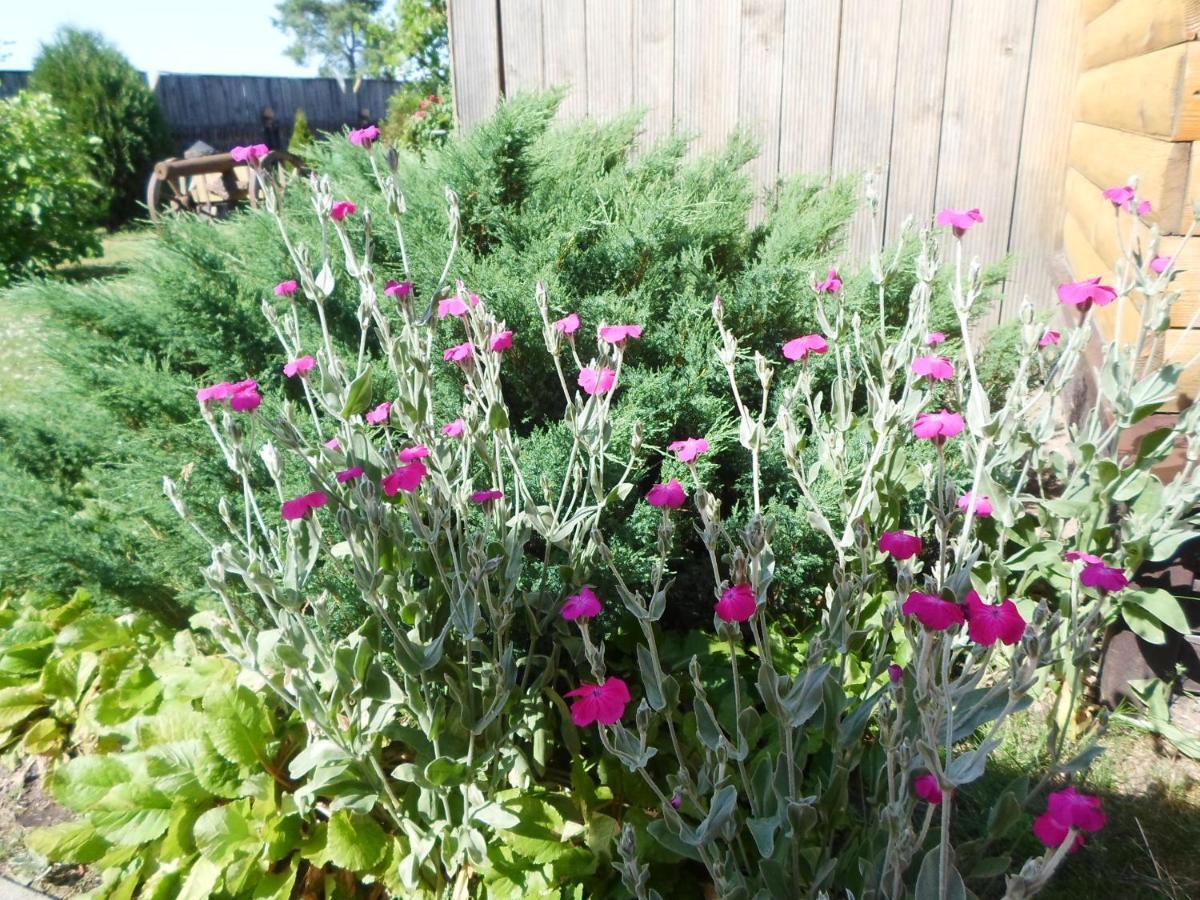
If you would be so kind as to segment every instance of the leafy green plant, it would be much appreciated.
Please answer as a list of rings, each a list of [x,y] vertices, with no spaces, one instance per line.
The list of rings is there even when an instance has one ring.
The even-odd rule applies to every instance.
[[[303,157],[305,152],[316,139],[308,124],[307,117],[303,108],[298,108],[295,113],[293,127],[287,150],[291,153]]]

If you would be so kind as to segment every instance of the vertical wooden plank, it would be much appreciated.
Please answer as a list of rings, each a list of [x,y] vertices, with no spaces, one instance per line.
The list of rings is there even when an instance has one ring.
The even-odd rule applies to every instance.
[[[756,219],[762,212],[762,189],[772,187],[778,179],[780,118],[783,84],[783,41],[788,5],[786,0],[743,0],[742,10],[741,61],[739,111],[739,124],[759,142],[759,157],[751,164],[756,187],[760,191],[753,213]]]
[[[636,0],[633,7],[633,103],[646,110],[643,122],[643,140],[651,143],[669,134],[673,124],[674,72],[674,30],[675,0]]]
[[[588,106],[587,87],[588,60],[586,34],[586,12],[584,0],[543,0],[543,35],[544,83],[546,87],[567,87],[570,91],[564,99],[559,111],[560,117],[567,119],[580,118],[586,115]]]
[[[1037,10],[1011,228],[1008,249],[1014,255],[1003,308],[998,312],[997,321],[1014,319],[1025,295],[1040,309],[1054,304],[1052,263],[1062,246],[1061,225],[1072,114],[1072,98],[1082,44],[1083,16],[1078,4],[1039,3]]]
[[[676,126],[685,132],[697,135],[690,152],[694,154],[722,147],[737,122],[740,87],[739,51],[740,47],[741,7],[739,0],[691,0],[676,5],[674,111]]]
[[[448,8],[455,115],[461,128],[469,128],[491,115],[495,109],[503,89],[501,68],[499,27],[495,0],[449,0]]]
[[[876,174],[878,190],[886,191],[886,172],[891,150],[901,11],[901,0],[843,0],[831,170],[836,175],[853,173]],[[870,213],[864,205],[853,218],[848,235],[848,249],[856,258],[872,250]]]
[[[543,57],[542,0],[499,0],[505,96],[512,96],[516,93],[541,90],[543,86]]]
[[[836,55],[842,0],[810,0],[802,4],[792,1],[785,26],[779,162],[782,175],[800,172],[825,174],[831,166],[838,63]]]
[[[600,120],[605,120],[630,109],[633,103],[633,0],[586,0],[585,11],[588,67],[587,74],[587,115]]]
[[[899,43],[903,53],[897,72],[893,133],[886,194],[885,241],[895,240],[905,219],[911,215],[919,222],[928,220],[933,214],[937,177],[937,157],[940,142],[949,36],[954,0],[904,0],[901,17]]]

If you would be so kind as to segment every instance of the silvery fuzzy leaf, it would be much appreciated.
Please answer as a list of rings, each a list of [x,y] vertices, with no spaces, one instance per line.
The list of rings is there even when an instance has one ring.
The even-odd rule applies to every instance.
[[[335,282],[333,272],[327,258],[323,264],[321,269],[315,279],[315,285],[325,298],[330,296],[334,290]]]

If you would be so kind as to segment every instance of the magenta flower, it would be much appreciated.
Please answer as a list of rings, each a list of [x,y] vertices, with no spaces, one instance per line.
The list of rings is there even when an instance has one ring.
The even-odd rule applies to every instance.
[[[463,435],[465,428],[465,424],[463,418],[458,418],[453,421],[443,426],[441,430],[444,436],[453,438],[457,438]]]
[[[386,423],[389,419],[391,406],[390,402],[385,401],[380,404],[365,414],[365,419],[368,424],[378,425]]]
[[[230,406],[233,411],[238,412],[247,412],[252,411],[260,406],[263,398],[253,389],[236,393],[230,397]]]
[[[588,395],[603,395],[613,388],[616,374],[614,370],[606,366],[600,369],[588,368],[581,371],[578,377],[578,384]]]
[[[1147,216],[1152,210],[1152,206],[1151,202],[1147,200],[1143,200],[1137,205],[1136,212],[1139,217]]]
[[[646,495],[647,502],[653,507],[677,509],[682,506],[686,500],[686,493],[680,483],[675,478],[667,482],[654,485]]]
[[[915,778],[913,785],[916,796],[932,805],[940,804],[943,800],[943,792],[939,786],[937,777],[928,773]]]
[[[928,439],[940,444],[947,438],[956,436],[966,427],[961,415],[946,410],[934,413],[924,413],[919,415],[912,427],[916,438]]]
[[[738,623],[746,621],[754,615],[757,609],[757,602],[752,587],[746,583],[739,583],[726,588],[720,599],[715,605],[715,611],[718,618],[727,623]]]
[[[903,561],[919,555],[923,550],[923,543],[920,537],[903,531],[890,531],[882,534],[879,541],[879,549],[897,560]]]
[[[1084,842],[1084,832],[1096,832],[1103,828],[1107,821],[1100,798],[1079,793],[1072,785],[1062,790],[1051,793],[1048,798],[1046,812],[1035,820],[1032,830],[1037,838],[1048,847],[1058,847],[1065,841],[1072,828],[1077,832],[1070,852],[1077,850]]]
[[[606,678],[602,685],[582,684],[577,688],[564,694],[565,697],[578,698],[571,707],[572,720],[577,727],[585,727],[595,722],[611,726],[620,720],[628,703],[631,699],[627,686],[622,679],[614,676]]]
[[[973,492],[968,491],[958,499],[956,506],[965,513],[972,509],[975,516],[981,518],[986,518],[992,516],[993,508],[989,497],[983,496],[976,497]]]
[[[968,633],[972,641],[983,646],[991,646],[998,640],[1007,645],[1014,645],[1020,641],[1026,631],[1026,623],[1012,600],[1007,599],[998,604],[988,604],[983,601],[975,590],[971,590],[966,596]]]
[[[1073,283],[1065,283],[1057,286],[1057,293],[1061,303],[1078,306],[1085,311],[1094,303],[1098,306],[1104,306],[1116,299],[1116,291],[1111,287],[1100,283],[1100,276],[1090,279]]]
[[[355,466],[342,471],[337,472],[335,476],[337,481],[341,483],[357,479],[363,475],[363,467]]]
[[[262,399],[257,392],[257,382],[251,378],[237,383],[222,382],[197,391],[197,400],[202,403],[229,400],[231,408],[235,411],[249,411],[259,407]]]
[[[936,215],[936,224],[940,226],[947,226],[951,227],[955,236],[961,238],[965,232],[976,224],[984,221],[979,209],[975,208],[960,211],[949,208],[945,208]]]
[[[502,499],[504,495],[502,491],[494,489],[489,490],[482,490],[473,492],[470,496],[471,503],[484,504],[497,500]]]
[[[499,333],[492,338],[490,344],[491,351],[499,353],[511,348],[513,345],[513,333],[510,329]]]
[[[904,670],[900,665],[894,663],[887,666],[887,671],[889,679],[892,684],[897,684],[902,682]]]
[[[1058,344],[1061,339],[1061,333],[1055,330],[1047,329],[1039,341],[1039,347],[1045,347]]]
[[[419,460],[411,462],[406,465],[395,469],[380,482],[387,497],[394,496],[398,491],[413,492],[417,490],[421,481],[429,471]]]
[[[577,594],[568,596],[562,607],[561,614],[564,619],[569,621],[593,618],[601,613],[603,606],[591,586],[583,586]]]
[[[282,281],[274,287],[274,294],[277,296],[292,296],[298,291],[298,283],[294,280]]]
[[[570,335],[576,332],[581,326],[581,320],[577,313],[572,312],[563,318],[557,320],[553,323],[553,327],[562,334]]]
[[[1162,274],[1167,268],[1173,264],[1174,260],[1174,256],[1162,256],[1160,255],[1153,258],[1149,263],[1149,268],[1156,274]]]
[[[682,804],[682,797],[679,791],[675,791],[669,801],[672,808],[677,810],[681,808]]]
[[[468,341],[461,344],[448,348],[444,353],[443,357],[445,361],[451,361],[457,363],[463,362],[471,358],[473,354],[473,345]]]
[[[843,284],[836,269],[832,268],[828,270],[826,278],[814,286],[817,293],[833,294],[841,290]]]
[[[1088,564],[1103,564],[1104,560],[1100,557],[1086,552],[1075,550],[1065,553],[1065,559],[1070,562],[1081,560]]]
[[[938,381],[952,378],[955,370],[949,359],[935,355],[929,355],[916,358],[912,365],[912,370],[916,375],[933,379]]]
[[[675,441],[668,445],[668,450],[675,453],[680,461],[687,463],[693,462],[696,458],[709,450],[709,444],[705,438],[688,438],[683,440]]]
[[[357,207],[353,202],[347,201],[339,201],[332,204],[330,215],[331,219],[338,221],[344,220],[348,215],[352,215],[357,211]]]
[[[471,304],[457,296],[449,297],[438,302],[438,318],[443,319],[449,316],[463,317],[469,314],[471,306],[478,305],[479,300],[476,294],[467,295]]]
[[[324,446],[329,450],[338,451],[341,449],[340,443],[337,437],[334,437],[325,442]]]
[[[266,144],[257,144],[246,146],[235,146],[229,151],[231,156],[235,162],[246,163],[254,165],[269,154],[270,151]]]
[[[315,365],[315,359],[310,355],[305,355],[289,362],[284,366],[283,370],[285,375],[290,378],[298,374],[306,373],[312,370]]]
[[[946,335],[941,332],[931,332],[926,336],[925,341],[928,346],[934,347],[946,341]]]
[[[604,326],[599,329],[599,335],[602,340],[620,346],[626,339],[639,339],[644,329],[639,325],[617,325],[615,326]]]
[[[348,136],[350,144],[368,149],[374,141],[378,140],[380,135],[380,131],[378,127],[374,125],[370,125],[364,128],[351,130]]]
[[[796,338],[784,344],[782,348],[782,355],[789,360],[795,361],[804,359],[810,353],[821,355],[828,351],[828,344],[825,338],[818,334],[811,334]]]
[[[1126,185],[1109,188],[1103,191],[1103,197],[1111,202],[1114,206],[1119,208],[1123,207],[1127,209],[1135,194],[1134,187]]]
[[[385,295],[396,299],[412,295],[413,286],[411,282],[407,281],[401,282],[393,280],[388,280],[384,289]]]
[[[430,451],[428,447],[424,445],[417,445],[401,450],[398,455],[398,461],[406,463],[430,456]]]
[[[1108,565],[1103,562],[1093,562],[1087,561],[1080,573],[1080,583],[1086,587],[1092,587],[1107,592],[1116,592],[1122,590],[1128,586],[1129,580],[1122,569]]]
[[[935,595],[918,592],[911,592],[901,608],[904,615],[913,615],[928,629],[936,631],[945,630],[956,624],[962,624],[965,620],[964,613],[958,604],[946,601]]]
[[[328,501],[327,495],[320,491],[315,491],[308,494],[300,496],[284,502],[281,507],[281,516],[286,520],[293,520],[303,518],[309,510],[324,506]]]

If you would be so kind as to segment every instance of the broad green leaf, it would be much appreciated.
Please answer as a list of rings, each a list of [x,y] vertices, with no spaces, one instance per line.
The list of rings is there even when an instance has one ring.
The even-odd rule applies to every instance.
[[[387,836],[375,820],[369,816],[354,814],[343,810],[334,814],[329,820],[326,847],[328,858],[337,865],[356,873],[367,873],[382,861],[387,845]]]
[[[346,419],[354,415],[360,415],[370,408],[372,401],[372,370],[368,368],[352,382],[349,388],[345,404],[341,412],[341,416]]]
[[[465,764],[446,757],[438,757],[427,765],[424,772],[425,778],[431,783],[437,785],[460,784],[466,779],[467,769]]]
[[[197,849],[203,857],[221,866],[227,866],[239,854],[258,853],[263,843],[253,831],[241,808],[241,804],[228,804],[208,810],[197,819],[193,832]]]
[[[208,736],[219,753],[230,761],[246,766],[257,766],[266,755],[266,747],[271,734],[270,723],[260,698],[243,685],[230,688],[223,685],[206,694],[204,702],[205,715],[209,718]]]
[[[47,698],[43,695],[38,685],[25,685],[0,689],[0,730],[6,730],[21,722],[33,713],[47,705]]]
[[[961,876],[953,865],[952,853],[947,873],[947,891],[941,892],[939,849],[935,847],[926,854],[922,862],[915,887],[914,900],[967,900],[966,889]]]
[[[1126,591],[1122,596],[1122,604],[1123,608],[1129,604],[1135,604],[1161,622],[1180,634],[1189,634],[1191,629],[1178,599],[1166,590],[1159,588]]]
[[[45,718],[37,721],[26,731],[22,740],[22,749],[27,753],[33,755],[54,755],[61,751],[65,733],[58,721],[52,718]]]
[[[1121,607],[1121,613],[1128,626],[1142,639],[1154,644],[1162,644],[1166,642],[1166,633],[1160,621],[1140,607],[1132,604],[1126,604]]]
[[[200,857],[194,863],[189,870],[176,900],[210,900],[216,893],[215,889],[222,873],[222,867],[206,858]]]
[[[151,748],[145,754],[147,771],[157,789],[178,800],[193,801],[210,799],[213,795],[199,782],[198,773],[203,754],[203,743],[200,739],[160,744]]]
[[[130,782],[133,774],[122,762],[111,756],[82,756],[71,760],[55,770],[50,779],[51,792],[56,799],[65,806],[78,812],[87,812],[97,807],[107,794],[115,788]]]
[[[96,831],[92,824],[86,820],[75,820],[47,827],[38,828],[25,833],[22,839],[29,849],[54,862],[76,864],[83,864],[93,862],[103,856],[109,845]]]
[[[56,641],[57,648],[62,652],[70,652],[97,651],[131,644],[133,640],[132,634],[111,616],[99,613],[92,613],[75,620],[60,632]]]

